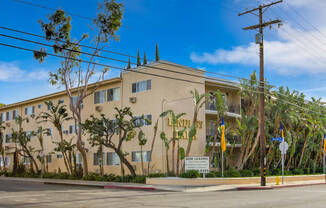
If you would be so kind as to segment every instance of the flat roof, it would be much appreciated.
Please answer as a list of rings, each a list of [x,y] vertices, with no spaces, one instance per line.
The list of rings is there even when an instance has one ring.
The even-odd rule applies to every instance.
[[[38,97],[6,105],[0,107],[0,110],[6,109],[33,102],[35,102],[63,95],[66,93],[66,89],[61,91],[57,92]],[[205,85],[213,85],[214,87],[214,84],[222,87],[224,86],[228,86],[232,87],[237,90],[241,88],[239,83],[233,81],[207,76],[205,76]],[[148,64],[149,67],[154,65],[163,64],[174,66],[188,70],[202,73],[206,73],[206,71],[201,69],[198,69],[178,64],[168,61],[164,60],[160,60],[160,61]],[[99,84],[101,85],[122,81],[121,77],[116,77],[109,79],[105,80],[95,83],[89,84],[88,88],[92,88]],[[146,68],[146,64],[145,66],[141,66],[134,68]],[[77,87],[71,90],[76,92]]]
[[[43,96],[37,97],[30,99],[14,103],[6,105],[0,107],[0,111],[1,110],[5,109],[10,108],[21,105],[33,102],[41,101],[42,100],[51,98],[66,94],[66,90],[63,90],[61,91],[49,94]],[[113,78],[101,81],[96,83],[92,83],[87,86],[90,88],[92,88],[99,84],[101,85],[106,84],[122,81],[120,77],[115,77]],[[72,91],[74,92],[79,88],[73,88]]]

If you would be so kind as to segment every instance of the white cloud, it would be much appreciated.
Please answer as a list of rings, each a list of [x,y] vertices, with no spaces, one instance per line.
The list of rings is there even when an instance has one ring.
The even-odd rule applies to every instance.
[[[19,67],[17,63],[13,62],[0,62],[0,81],[7,82],[18,82],[29,81],[40,80],[44,80],[48,79],[48,71],[47,71],[43,69],[39,69],[32,71],[28,71],[23,69]]]
[[[267,70],[273,70],[283,74],[298,75],[296,74],[309,73],[315,74],[322,73],[326,73],[326,21],[321,25],[317,23],[326,17],[323,10],[320,8],[326,8],[326,1],[316,0],[294,0],[290,1],[287,1],[288,4],[283,5],[283,12],[292,11],[291,15],[296,15],[288,6],[295,8],[304,17],[314,24],[318,25],[319,31],[315,30],[312,26],[306,23],[305,27],[309,26],[310,30],[304,30],[298,26],[297,22],[303,20],[298,16],[292,16],[298,19],[294,22],[290,21],[294,19],[287,19],[286,24],[279,29],[277,33],[278,39],[274,41],[265,40],[265,63]],[[200,53],[196,52],[191,53],[190,57],[193,62],[203,64],[209,64],[213,65],[222,64],[240,64],[252,66],[258,66],[259,62],[259,46],[253,42],[246,45],[233,46],[231,49],[217,49],[212,52],[204,52]]]

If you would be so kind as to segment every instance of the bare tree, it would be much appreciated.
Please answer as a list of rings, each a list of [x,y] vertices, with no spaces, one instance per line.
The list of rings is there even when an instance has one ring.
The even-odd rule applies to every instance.
[[[50,73],[50,83],[54,85],[59,84],[65,87],[65,89],[70,101],[69,107],[72,112],[75,123],[78,127],[76,133],[77,138],[76,145],[81,154],[83,162],[83,174],[88,175],[88,168],[86,152],[82,138],[82,133],[81,128],[82,118],[83,100],[90,95],[94,93],[97,88],[97,86],[89,90],[89,83],[93,80],[97,82],[104,79],[105,73],[109,70],[108,68],[98,69],[96,68],[95,59],[110,40],[118,40],[116,32],[121,26],[121,22],[123,14],[122,10],[123,4],[118,3],[113,0],[109,1],[105,0],[99,5],[97,16],[93,22],[93,29],[92,34],[95,34],[92,43],[94,46],[94,50],[82,56],[81,51],[80,43],[89,37],[87,34],[83,34],[82,37],[76,40],[71,40],[71,18],[65,14],[64,10],[58,10],[48,18],[48,24],[40,20],[41,27],[45,34],[47,40],[53,43],[53,49],[54,53],[64,58],[60,66],[56,72]],[[45,58],[48,54],[45,49],[41,48],[40,51],[34,53],[34,57],[41,62],[45,60]]]

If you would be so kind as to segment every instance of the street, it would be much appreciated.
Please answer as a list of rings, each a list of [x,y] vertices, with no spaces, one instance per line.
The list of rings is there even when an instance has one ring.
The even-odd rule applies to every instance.
[[[93,188],[71,186],[55,185],[46,185],[33,183],[6,181],[0,181],[0,208],[14,207],[16,208],[27,207],[33,207],[38,208],[45,207],[76,208],[105,207],[113,207],[117,208],[128,207],[136,208],[145,207],[169,207],[173,208],[184,207],[199,207],[203,208],[214,207],[245,207],[249,208],[260,207],[284,207],[288,208],[313,207],[325,207],[326,199],[325,200],[326,189],[325,185],[303,187],[297,188],[282,189],[258,191],[234,191],[194,193],[168,192],[135,191],[123,190],[116,190]]]

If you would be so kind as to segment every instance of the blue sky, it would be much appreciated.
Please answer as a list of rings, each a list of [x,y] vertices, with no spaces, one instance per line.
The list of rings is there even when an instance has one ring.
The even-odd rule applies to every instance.
[[[146,50],[147,58],[154,59],[155,43],[159,45],[160,55],[162,59],[193,67],[247,78],[251,72],[258,69],[258,47],[253,43],[256,32],[243,30],[240,28],[257,23],[258,19],[253,15],[238,17],[237,13],[246,9],[255,7],[259,2],[270,2],[259,0],[207,0],[203,1],[193,0],[122,0],[125,5],[123,25],[119,32],[120,42],[111,42],[108,49],[133,55],[137,55],[137,48],[143,54]],[[266,28],[265,38],[266,42],[266,63],[265,74],[268,81],[279,86],[283,85],[304,92],[309,96],[326,98],[326,87],[325,82],[326,62],[322,61],[326,58],[326,23],[322,21],[326,16],[323,12],[326,8],[326,2],[319,0],[288,0],[283,4],[272,8],[266,11],[265,16],[266,20],[278,18],[285,20],[282,28],[275,26],[271,30]],[[48,72],[57,69],[60,59],[50,58],[41,64],[34,60],[32,53],[0,46],[0,102],[7,104],[35,97],[59,90],[48,83]],[[2,0],[2,11],[0,15],[0,26],[15,28],[34,33],[41,33],[40,27],[37,21],[45,18],[51,11],[33,7],[10,0]],[[24,0],[54,8],[62,8],[68,12],[94,18],[98,1],[94,0],[58,0],[54,1],[46,0]],[[90,21],[72,15],[73,37],[78,38],[82,33],[89,32]],[[37,50],[37,46],[0,37],[0,42],[13,44]],[[19,34],[0,29],[0,33],[14,35]],[[111,71],[108,76],[115,76],[117,72]],[[124,66],[119,63],[109,62],[113,65]],[[118,57],[105,53],[104,56]],[[318,31],[313,27],[318,25]],[[87,40],[84,44],[90,44]],[[19,35],[26,38],[31,37]]]

